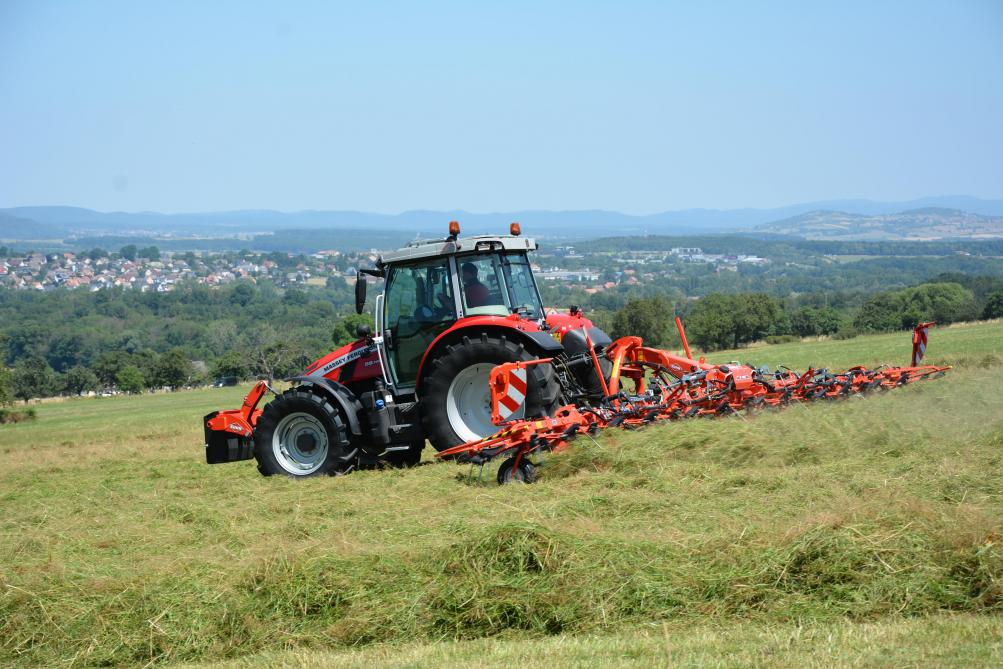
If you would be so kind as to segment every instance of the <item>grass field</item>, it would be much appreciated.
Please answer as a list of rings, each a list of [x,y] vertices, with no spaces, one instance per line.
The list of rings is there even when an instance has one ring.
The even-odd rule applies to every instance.
[[[989,666],[1003,664],[1003,452],[1003,323],[947,327],[931,333],[930,359],[958,365],[946,378],[872,397],[798,407],[745,419],[694,420],[632,432],[611,432],[545,461],[538,485],[497,487],[489,470],[481,483],[455,464],[426,462],[414,470],[361,472],[347,477],[296,481],[260,478],[251,462],[212,467],[202,464],[200,417],[212,409],[238,406],[243,388],[42,404],[36,422],[0,426],[0,666],[174,665],[348,667],[548,665],[553,666]],[[899,334],[754,348],[710,357],[795,367],[906,362],[909,334]]]

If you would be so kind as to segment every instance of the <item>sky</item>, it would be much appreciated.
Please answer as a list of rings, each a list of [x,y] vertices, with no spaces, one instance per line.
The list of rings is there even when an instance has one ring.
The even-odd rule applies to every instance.
[[[0,0],[0,206],[75,205],[106,211],[209,211],[239,209],[336,209],[393,213],[415,209],[492,211],[602,209],[641,214],[673,209],[765,207],[844,197],[897,200],[952,193],[1003,199],[1003,1],[798,2],[183,2]]]

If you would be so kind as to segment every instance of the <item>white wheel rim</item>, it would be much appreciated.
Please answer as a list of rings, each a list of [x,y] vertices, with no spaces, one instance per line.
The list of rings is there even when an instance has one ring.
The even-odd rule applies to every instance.
[[[451,427],[458,437],[465,442],[474,441],[493,434],[500,429],[491,421],[491,395],[489,383],[491,370],[497,365],[491,363],[477,363],[462,370],[451,382],[446,395],[446,412]],[[518,419],[525,417],[525,402],[507,418]]]
[[[319,419],[308,413],[296,412],[287,415],[280,420],[273,433],[272,448],[276,461],[286,472],[296,475],[306,475],[318,471],[327,459],[329,447],[327,431]]]

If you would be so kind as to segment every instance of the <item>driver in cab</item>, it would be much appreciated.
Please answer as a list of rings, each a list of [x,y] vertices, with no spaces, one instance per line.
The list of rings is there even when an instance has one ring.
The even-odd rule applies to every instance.
[[[478,270],[475,264],[468,262],[464,262],[461,267],[461,275],[467,307],[472,308],[483,306],[489,303],[489,290],[478,278]]]

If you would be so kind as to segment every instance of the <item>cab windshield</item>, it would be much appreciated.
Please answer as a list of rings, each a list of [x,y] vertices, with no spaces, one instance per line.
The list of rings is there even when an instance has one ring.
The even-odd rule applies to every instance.
[[[465,316],[484,315],[495,315],[504,316],[517,312],[525,318],[536,320],[544,317],[543,308],[528,260],[524,253],[494,254],[470,256],[457,258],[462,289],[464,312]]]

